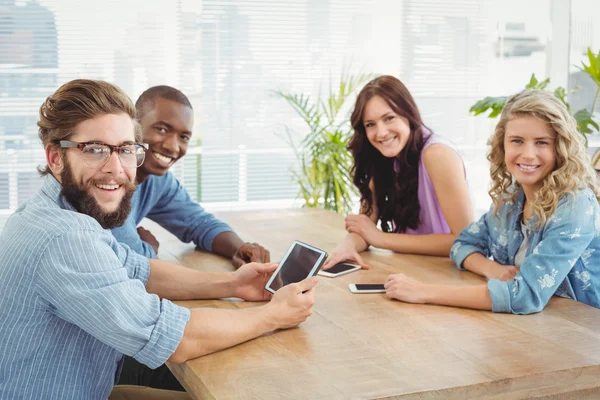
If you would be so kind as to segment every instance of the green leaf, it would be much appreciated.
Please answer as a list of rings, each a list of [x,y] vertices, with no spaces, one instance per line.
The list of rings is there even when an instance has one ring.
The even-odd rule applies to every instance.
[[[571,111],[570,110],[570,105],[567,103],[566,98],[567,94],[573,92],[568,92],[562,87],[557,87],[554,91],[554,95],[566,106],[567,110]]]
[[[577,127],[580,133],[584,134],[589,134],[594,131],[589,127],[591,126],[598,130],[600,129],[598,124],[594,120],[592,115],[589,110],[585,109],[581,109],[573,115],[577,123]]]
[[[570,112],[570,106],[567,101],[566,97],[580,90],[582,88],[579,86],[577,86],[568,91],[562,87],[558,87],[554,90],[554,94],[567,108]]]
[[[471,107],[469,111],[474,115],[479,115],[484,113],[489,110],[491,110],[490,115],[489,113],[488,118],[494,118],[498,116],[502,111],[507,99],[504,95],[499,97],[486,97],[483,99],[478,101]]]
[[[543,90],[547,87],[550,82],[550,78],[546,78],[543,82],[538,82],[537,77],[536,79],[535,74],[531,74],[530,82],[526,85],[525,89],[536,89]]]
[[[335,91],[330,80],[328,99],[323,100],[321,106],[330,125],[334,124],[339,117],[339,114],[345,105],[347,101],[356,90],[363,86],[366,82],[374,77],[372,74],[351,75],[347,72],[343,72],[339,83]]]
[[[595,56],[589,47],[587,53],[588,57],[589,65],[587,65],[582,61],[582,67],[577,67],[581,70],[588,74],[596,84],[600,88],[600,50]]]
[[[537,86],[538,82],[535,76],[535,74],[532,74],[530,80],[530,81],[526,86],[526,88],[532,88]]]

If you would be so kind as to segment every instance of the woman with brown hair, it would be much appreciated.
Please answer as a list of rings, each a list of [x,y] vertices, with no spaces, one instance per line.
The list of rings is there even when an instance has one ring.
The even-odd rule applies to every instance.
[[[345,226],[349,234],[330,256],[324,266],[325,270],[339,262],[349,260],[367,267],[358,253],[367,249],[370,245],[399,252],[444,256],[448,256],[453,242],[462,230],[473,221],[473,212],[461,157],[451,144],[433,133],[423,123],[418,109],[409,91],[396,77],[382,76],[371,80],[359,93],[351,118],[354,134],[348,146],[354,158],[353,181],[361,193],[361,214],[347,216]],[[376,226],[380,222],[381,230]]]

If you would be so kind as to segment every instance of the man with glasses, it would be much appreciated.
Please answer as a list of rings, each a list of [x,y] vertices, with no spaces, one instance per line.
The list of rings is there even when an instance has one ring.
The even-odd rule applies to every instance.
[[[97,220],[101,226],[107,229],[121,225],[127,217],[130,211],[131,197],[135,190],[134,183],[124,178],[110,182],[103,183],[90,179],[86,183],[80,182],[74,177],[70,162],[65,162],[62,180],[62,193],[72,206],[81,213],[89,215]],[[111,145],[98,142],[85,142],[79,143],[68,140],[58,140],[58,147],[62,149],[77,148],[80,152],[78,160],[91,171],[104,168],[115,151],[124,170],[129,172],[134,170],[142,164],[145,157],[146,143],[125,142],[119,145]],[[110,202],[113,212],[106,213],[91,192],[98,191],[98,195]],[[49,173],[47,169],[41,173],[44,175]],[[121,198],[119,192],[123,192]]]
[[[142,93],[136,103],[137,117],[142,127],[143,139],[149,146],[146,159],[137,172],[138,189],[133,197],[131,214],[124,225],[113,230],[113,234],[119,241],[128,245],[135,251],[150,258],[155,258],[160,244],[151,233],[142,227],[136,228],[143,218],[152,219],[186,243],[193,242],[200,248],[230,258],[234,266],[238,267],[247,262],[270,262],[270,254],[264,247],[256,243],[246,243],[226,224],[205,211],[198,203],[192,200],[188,192],[169,171],[170,167],[186,154],[192,135],[194,116],[192,106],[187,97],[179,90],[168,86],[155,86]]]
[[[135,186],[136,167],[143,163],[145,154],[131,101],[119,88],[102,81],[76,80],[63,85],[40,107],[39,134],[45,149],[47,166],[39,171],[44,176],[42,189],[10,217],[0,235],[0,399],[107,399],[121,372],[123,355],[128,355],[153,369],[168,361],[178,363],[241,343],[273,330],[293,327],[305,320],[313,310],[315,279],[283,287],[266,305],[238,310],[202,308],[188,310],[167,300],[236,297],[253,301],[270,299],[263,287],[277,265],[250,263],[231,273],[205,273],[157,260],[149,260],[116,241],[109,230],[123,223],[127,216]],[[150,396],[150,392],[144,389],[140,396]]]

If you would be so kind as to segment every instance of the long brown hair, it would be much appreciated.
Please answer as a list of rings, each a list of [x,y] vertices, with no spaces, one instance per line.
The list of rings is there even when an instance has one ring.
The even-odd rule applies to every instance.
[[[420,205],[418,199],[418,181],[419,163],[424,143],[422,120],[416,103],[405,85],[395,77],[386,75],[371,80],[359,93],[351,117],[351,122],[354,132],[349,142],[348,148],[354,157],[354,164],[352,169],[353,181],[360,191],[363,210],[369,216],[373,210],[373,194],[368,184],[373,181],[375,192],[375,203],[378,209],[382,230],[390,233],[395,225],[396,232],[405,232],[407,228],[416,229],[420,222]],[[408,120],[410,128],[410,135],[404,148],[397,157],[389,158],[382,155],[368,140],[363,120],[364,111],[367,103],[375,96],[381,96],[394,112]],[[395,172],[394,165],[397,161],[399,166],[399,171]]]

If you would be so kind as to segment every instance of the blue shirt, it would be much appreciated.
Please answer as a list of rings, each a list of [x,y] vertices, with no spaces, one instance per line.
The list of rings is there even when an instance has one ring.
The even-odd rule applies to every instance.
[[[600,207],[594,194],[589,188],[578,192],[566,194],[560,201],[555,211],[542,229],[534,229],[535,219],[530,220],[528,226],[530,232],[526,255],[519,272],[512,281],[489,280],[487,285],[491,296],[493,311],[520,314],[527,314],[542,311],[552,295],[570,298],[600,309]],[[514,265],[515,256],[524,238],[522,233],[520,216],[525,200],[522,188],[516,197],[516,204],[508,202],[501,206],[496,217],[492,211],[494,206],[479,220],[462,231],[451,249],[451,258],[461,270],[464,259],[471,254],[478,252],[503,265]]]
[[[231,227],[204,210],[197,202],[193,201],[187,191],[172,174],[169,172],[163,176],[150,175],[147,180],[139,184],[133,196],[131,212],[123,226],[113,229],[112,233],[119,242],[126,244],[138,253],[154,259],[157,255],[149,244],[141,240],[137,232],[137,226],[145,216],[158,223],[186,243],[193,242],[200,248],[211,251],[214,238],[222,232],[232,231]]]
[[[0,399],[107,399],[115,383],[123,353],[152,368],[162,365],[174,352],[180,342],[190,311],[145,291],[150,269],[148,259],[137,254],[121,244],[92,217],[76,212],[60,193],[62,188],[55,178],[48,174],[39,193],[20,207],[8,220],[0,236]]]

